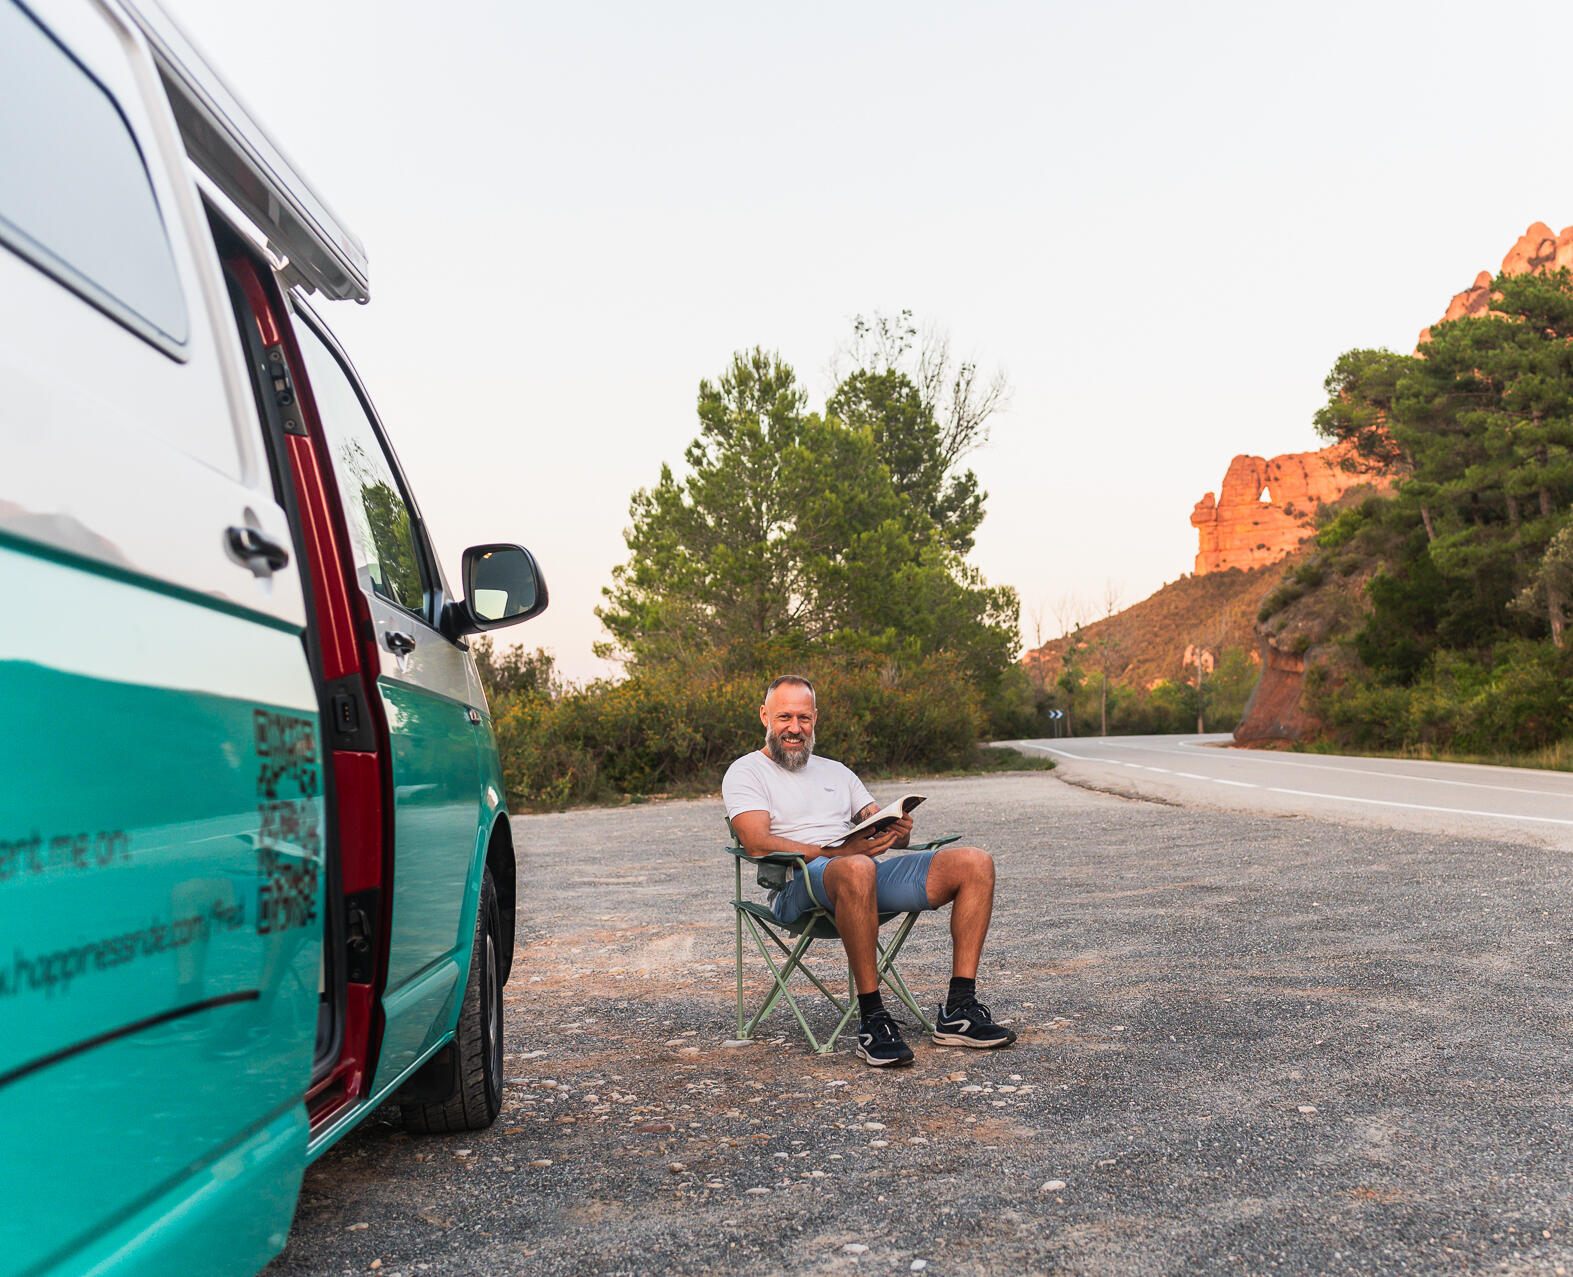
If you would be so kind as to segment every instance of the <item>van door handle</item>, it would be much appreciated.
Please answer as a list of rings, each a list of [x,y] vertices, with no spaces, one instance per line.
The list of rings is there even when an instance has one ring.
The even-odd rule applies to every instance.
[[[413,652],[416,646],[416,640],[410,635],[404,632],[391,630],[384,632],[384,642],[389,650],[399,656],[406,656]]]
[[[290,562],[290,554],[286,547],[259,530],[248,526],[232,526],[226,529],[226,542],[232,554],[259,576],[268,575],[285,567]]]

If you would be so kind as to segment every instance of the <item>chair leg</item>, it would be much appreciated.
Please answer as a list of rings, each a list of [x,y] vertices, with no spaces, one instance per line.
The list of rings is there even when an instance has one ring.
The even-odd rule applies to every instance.
[[[736,983],[738,1028],[737,1037],[741,1040],[744,1036],[743,952],[742,923],[743,913],[741,909],[734,908],[736,927]],[[735,878],[734,902],[742,899],[741,860],[734,860]]]
[[[845,1011],[845,1007],[841,1000],[819,978],[803,961],[797,968],[822,994],[839,1012]],[[777,947],[783,955],[790,959],[792,951],[767,925],[764,929],[766,935]]]
[[[744,1029],[743,953],[743,911],[734,909],[736,920],[736,989],[737,1011],[737,1036],[740,1040],[745,1036]]]
[[[784,967],[778,968],[760,936],[753,919],[748,918],[749,928],[759,950],[770,968],[775,981],[775,987],[763,1006],[747,1023],[739,1038],[750,1037],[759,1023],[784,995],[805,1036],[816,1053],[827,1053],[828,1047],[822,1046],[813,1033],[786,983],[787,979],[794,969],[807,970],[801,967],[801,959],[813,938],[806,929]]]

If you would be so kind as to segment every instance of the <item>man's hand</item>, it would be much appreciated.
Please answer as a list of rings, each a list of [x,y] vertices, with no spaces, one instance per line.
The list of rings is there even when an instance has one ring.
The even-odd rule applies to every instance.
[[[848,852],[876,857],[895,847],[904,846],[912,828],[912,818],[904,816],[880,832],[871,836],[860,835],[848,840],[841,848],[842,854]]]

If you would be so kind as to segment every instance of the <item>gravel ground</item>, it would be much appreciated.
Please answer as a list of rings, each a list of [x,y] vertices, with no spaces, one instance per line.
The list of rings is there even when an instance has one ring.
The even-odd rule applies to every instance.
[[[784,1009],[769,1018],[761,1042],[735,1047],[729,863],[716,799],[520,818],[520,945],[508,991],[507,1099],[495,1128],[463,1137],[407,1137],[387,1112],[344,1140],[309,1171],[290,1243],[270,1274],[775,1273],[1564,1272],[1573,1266],[1573,1089],[1567,1069],[1570,878],[1565,854],[1534,847],[1308,821],[1193,811],[1074,789],[1049,772],[929,782],[919,833],[956,832],[996,853],[1000,895],[979,991],[1022,1038],[1005,1052],[950,1050],[916,1039],[917,1063],[900,1072],[870,1070],[847,1051],[812,1057]],[[920,999],[937,999],[949,971],[944,915],[920,921],[902,965]],[[835,988],[846,970],[838,949],[821,946],[819,966]]]

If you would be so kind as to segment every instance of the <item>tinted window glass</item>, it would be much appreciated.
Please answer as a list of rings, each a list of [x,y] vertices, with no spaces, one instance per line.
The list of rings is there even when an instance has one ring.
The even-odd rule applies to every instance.
[[[0,0],[0,240],[129,326],[161,343],[183,344],[188,334],[185,305],[165,230],[140,150],[119,110],[106,91],[11,0]]]
[[[332,456],[336,477],[352,539],[357,574],[362,587],[419,615],[423,607],[422,583],[411,516],[386,455],[350,379],[334,354],[306,323],[296,323],[295,329],[306,365],[307,374]]]

